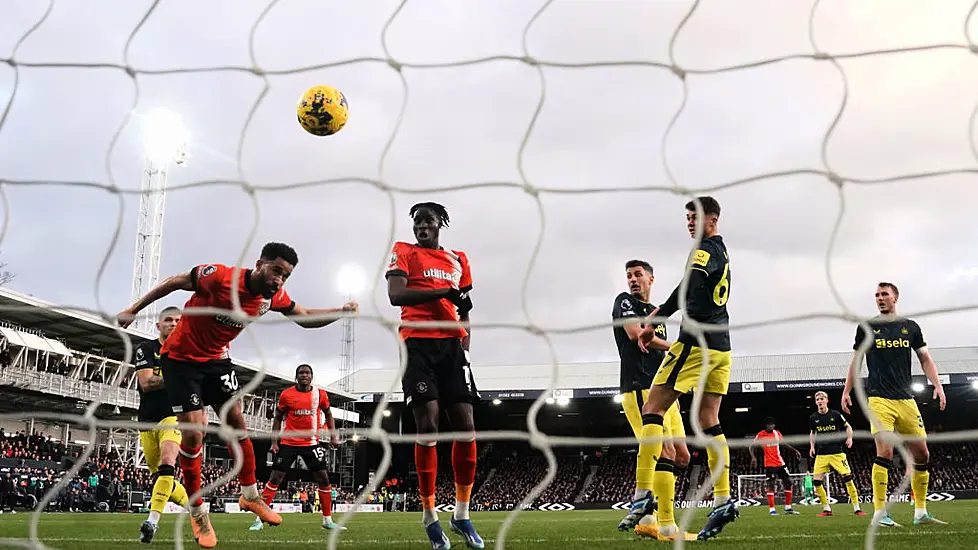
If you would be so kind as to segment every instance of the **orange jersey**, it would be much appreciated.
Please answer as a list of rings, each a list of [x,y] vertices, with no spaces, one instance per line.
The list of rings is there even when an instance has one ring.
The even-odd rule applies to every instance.
[[[462,251],[438,249],[429,249],[398,241],[394,246],[390,263],[387,269],[386,276],[402,276],[407,278],[407,287],[414,289],[436,289],[453,287],[463,291],[471,290],[472,280],[469,263],[466,255]],[[401,307],[401,321],[459,321],[455,305],[445,299],[431,301],[417,305]],[[435,328],[401,327],[400,332],[402,338],[460,338],[468,334],[464,328]]]
[[[229,358],[229,343],[242,332],[246,325],[226,315],[206,315],[184,314],[164,344],[160,352],[175,360],[197,362],[204,362]],[[184,308],[207,307],[233,309],[231,296],[234,268],[218,264],[196,266],[190,271],[195,290]],[[238,280],[238,294],[242,310],[249,316],[260,316],[271,310],[287,313],[296,306],[283,287],[270,299],[251,293],[247,287],[252,269],[241,270]]]
[[[784,438],[777,429],[770,433],[762,430],[756,435],[755,440],[759,442],[762,446],[764,454],[764,467],[777,467],[786,466],[780,452],[780,440]]]
[[[325,390],[316,388],[306,392],[299,391],[295,385],[283,391],[280,395],[278,403],[278,410],[284,415],[284,430],[316,430],[317,432],[325,426],[325,417],[324,413],[329,411],[329,399]],[[318,445],[320,441],[318,436],[286,436],[281,439],[281,445],[298,446],[309,446]]]

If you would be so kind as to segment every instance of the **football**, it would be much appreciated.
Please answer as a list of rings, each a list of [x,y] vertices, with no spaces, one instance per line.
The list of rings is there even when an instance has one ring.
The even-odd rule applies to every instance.
[[[339,132],[345,125],[348,119],[348,104],[345,95],[337,89],[327,85],[319,85],[311,88],[303,94],[297,105],[297,114],[300,125],[308,132],[317,136],[328,136]]]

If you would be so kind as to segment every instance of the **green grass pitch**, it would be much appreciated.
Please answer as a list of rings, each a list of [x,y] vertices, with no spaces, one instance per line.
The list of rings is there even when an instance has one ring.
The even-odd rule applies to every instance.
[[[835,505],[835,517],[815,518],[819,507],[799,506],[800,516],[768,516],[766,507],[741,508],[741,518],[726,528],[719,538],[705,542],[688,542],[688,546],[733,549],[849,550],[863,548],[868,518],[855,517],[848,506]],[[655,547],[668,549],[672,545],[617,532],[615,528],[623,513],[618,511],[537,512],[523,512],[507,537],[506,548],[570,550]],[[41,517],[39,532],[41,540],[50,547],[68,550],[106,550],[128,548],[173,548],[174,516],[165,516],[153,545],[144,546],[135,541],[143,514],[54,514]],[[893,518],[905,527],[882,529],[875,548],[882,550],[915,550],[932,547],[947,549],[975,548],[978,534],[978,501],[934,502],[929,507],[932,514],[948,522],[945,526],[912,527],[911,504],[901,502],[892,509]],[[247,530],[252,518],[251,514],[214,514],[212,520],[219,537],[218,547],[238,550],[305,549],[324,549],[328,532],[321,528],[319,514],[283,514],[284,525],[255,532]],[[422,529],[419,513],[361,513],[354,517],[341,537],[339,547],[353,549],[430,549]],[[26,540],[30,514],[0,515],[0,547],[11,547],[11,539]],[[473,519],[488,548],[492,548],[505,513],[475,513]],[[465,545],[459,537],[450,532],[453,548],[464,549]],[[706,510],[699,510],[693,525],[697,528],[702,525]],[[186,549],[197,548],[185,525]],[[440,516],[447,529],[448,513]]]

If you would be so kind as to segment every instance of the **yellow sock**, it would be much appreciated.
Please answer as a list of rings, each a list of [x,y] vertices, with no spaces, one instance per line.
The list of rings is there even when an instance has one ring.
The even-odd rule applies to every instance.
[[[635,478],[636,480],[636,489],[640,491],[653,491],[653,478],[657,460],[655,453],[650,444],[640,444],[636,464]],[[645,427],[642,431],[643,438],[645,435]]]
[[[859,504],[858,491],[854,482],[850,479],[846,481],[846,490],[849,497],[852,505],[855,510],[859,510]]]
[[[164,465],[160,466],[157,478],[154,484],[151,500],[150,510],[158,513],[162,513],[166,504],[170,499],[174,488],[174,470],[173,466]]]
[[[873,465],[872,471],[873,495],[874,511],[880,511],[885,508],[888,482],[888,471],[892,464],[891,460],[877,457]]]
[[[658,505],[658,523],[662,526],[675,525],[674,510],[675,488],[675,477],[673,469],[673,463],[671,459],[661,458],[657,463],[654,475],[653,489]]]
[[[641,443],[636,468],[636,484],[638,488],[646,487],[655,494],[655,486],[654,477],[656,465],[662,451],[663,441],[659,441],[652,443]],[[663,419],[661,415],[650,414],[642,416],[643,425],[641,434],[642,438],[663,437]]]
[[[824,483],[817,483],[814,488],[820,502],[823,507],[828,505],[828,501],[827,492],[823,484]]]
[[[186,490],[179,481],[173,480],[173,488],[169,500],[174,503],[182,507],[186,508],[188,504],[188,499],[189,495],[187,494]]]
[[[729,500],[730,492],[730,480],[729,476],[730,462],[730,454],[726,439],[719,425],[714,426],[703,431],[708,435],[713,435],[713,440],[719,442],[721,446],[719,450],[712,446],[707,446],[708,464],[711,472],[716,468],[722,458],[724,463],[724,467],[714,481],[714,499]]]
[[[926,498],[929,485],[929,464],[923,464],[921,465],[915,464],[912,471],[911,485],[914,495],[914,503],[915,509],[926,509]]]

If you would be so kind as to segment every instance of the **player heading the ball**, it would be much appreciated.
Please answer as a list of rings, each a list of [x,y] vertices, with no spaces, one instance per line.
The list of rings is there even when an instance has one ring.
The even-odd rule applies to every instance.
[[[696,238],[697,218],[697,202],[703,210],[703,238],[693,255],[685,304],[679,304],[680,284],[660,307],[653,311],[654,316],[668,317],[682,308],[685,314],[678,338],[670,347],[654,378],[643,410],[643,438],[662,437],[664,432],[664,416],[681,395],[698,387],[701,371],[705,377],[705,387],[698,418],[706,434],[713,437],[716,446],[707,447],[708,463],[712,472],[722,461],[723,469],[714,481],[714,507],[697,538],[704,539],[716,537],[727,523],[734,521],[739,514],[730,495],[730,454],[719,420],[720,403],[728,388],[732,361],[729,329],[704,333],[709,352],[707,365],[694,332],[687,327],[687,320],[693,320],[705,324],[728,325],[729,318],[726,305],[730,294],[730,267],[726,246],[718,231],[720,204],[711,196],[702,196],[686,203],[686,226],[691,237]],[[679,533],[674,518],[675,479],[672,471],[660,463],[654,475],[654,492],[658,502],[659,528],[655,536],[660,540],[674,540]],[[639,340],[640,347],[647,352],[655,330],[651,324],[645,327]],[[662,441],[651,444],[655,456],[662,454]]]
[[[839,474],[844,482],[855,514],[862,516],[866,514],[860,510],[858,492],[845,453],[845,449],[851,448],[853,431],[851,426],[841,413],[828,407],[828,393],[819,390],[814,396],[817,410],[809,416],[810,434],[810,457],[815,458],[813,485],[814,490],[824,510],[817,516],[822,517],[833,516],[824,484],[824,475],[833,470]],[[826,436],[837,435],[843,431],[847,434],[844,441],[837,439],[826,441]]]
[[[469,504],[476,471],[476,450],[473,405],[480,398],[472,376],[469,358],[470,332],[463,327],[435,328],[402,326],[399,331],[406,350],[406,368],[402,380],[405,403],[413,412],[418,432],[414,450],[425,530],[434,550],[450,549],[450,541],[441,526],[435,508],[437,465],[436,441],[423,437],[438,432],[440,405],[445,406],[452,430],[472,435],[453,442],[452,461],[456,491],[455,510],[449,526],[465,540],[469,548],[484,549],[484,541],[477,533],[469,517]],[[449,215],[444,206],[430,201],[413,205],[410,210],[416,243],[395,242],[386,274],[390,304],[401,307],[401,321],[468,321],[472,303],[470,296],[472,281],[468,258],[463,252],[444,248],[439,244],[440,230],[449,226]]]
[[[274,456],[270,476],[262,492],[263,501],[270,506],[288,472],[300,457],[318,485],[318,494],[323,517],[322,527],[326,529],[338,529],[338,525],[332,521],[332,488],[328,475],[327,452],[318,434],[326,426],[329,434],[329,445],[333,448],[339,447],[339,439],[327,392],[313,386],[313,368],[307,364],[300,364],[295,371],[295,385],[286,389],[280,395],[274,415],[272,429],[276,434],[281,430],[284,419],[285,431],[280,440],[277,436],[273,437],[270,449]],[[261,530],[264,524],[259,516],[249,530]],[[318,435],[298,435],[296,431],[313,431]]]
[[[946,399],[936,366],[930,355],[920,326],[913,320],[897,316],[898,288],[891,282],[879,282],[875,294],[876,303],[880,315],[867,321],[873,332],[871,344],[865,355],[868,372],[866,387],[872,433],[895,432],[902,435],[926,438],[926,430],[912,391],[911,350],[916,353],[924,373],[934,387],[933,397],[939,401],[940,411],[945,409]],[[925,439],[905,442],[914,462],[911,484],[914,497],[914,525],[946,523],[931,516],[926,510],[926,499],[929,482],[929,453]],[[876,455],[872,471],[874,510],[873,522],[886,527],[900,527],[885,510],[889,470],[892,466],[893,446],[876,435]],[[856,331],[852,357],[841,400],[842,411],[849,413],[854,378],[862,363],[857,351],[867,337],[860,324]]]
[[[142,309],[178,290],[192,292],[180,321],[161,347],[161,369],[171,408],[180,422],[207,426],[208,420],[205,408],[210,405],[216,412],[238,392],[239,384],[229,354],[229,346],[251,320],[241,321],[229,315],[196,315],[186,310],[205,307],[233,310],[232,293],[237,292],[241,309],[251,318],[259,317],[271,310],[282,313],[304,328],[316,328],[328,326],[343,313],[357,313],[357,302],[350,302],[339,308],[307,309],[293,301],[283,287],[298,263],[297,252],[285,243],[270,242],[264,246],[254,268],[246,269],[217,264],[198,265],[190,270],[167,278],[132,305],[118,315],[120,326],[127,327]],[[267,524],[279,525],[282,518],[264,503],[257,489],[253,446],[248,436],[240,438],[241,456],[228,444],[232,457],[241,463],[239,478],[241,488],[240,507],[261,517]],[[183,429],[179,454],[186,490],[192,496],[200,490],[203,432],[196,429]],[[191,524],[195,539],[201,547],[211,548],[217,545],[217,538],[199,495],[190,505]],[[240,400],[234,400],[228,418],[229,425],[236,430],[246,431]],[[308,316],[334,314],[311,320]],[[239,272],[235,287],[234,272]]]
[[[643,329],[639,322],[613,326],[613,331],[620,358],[620,389],[622,396],[622,408],[636,438],[641,439],[643,427],[642,408],[648,396],[648,389],[669,345],[665,323],[653,323],[652,328],[653,335],[646,346],[648,352],[640,348],[637,342]],[[662,442],[661,456],[657,456],[649,443],[640,442],[635,471],[635,488],[628,514],[619,522],[619,531],[631,531],[645,515],[654,514],[654,473],[658,467],[671,468],[677,479],[689,463],[690,456],[685,441],[685,432],[677,400],[669,409],[663,420],[663,431],[674,440]],[[628,290],[617,295],[612,310],[612,320],[632,319],[636,321],[648,316],[655,308],[650,302],[651,287],[654,281],[653,267],[645,260],[631,260],[625,263],[625,273]]]

